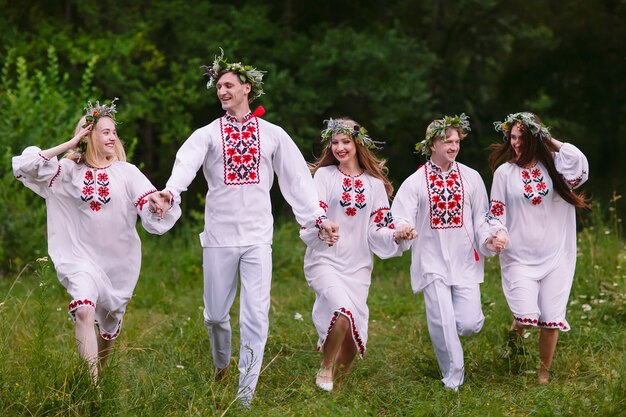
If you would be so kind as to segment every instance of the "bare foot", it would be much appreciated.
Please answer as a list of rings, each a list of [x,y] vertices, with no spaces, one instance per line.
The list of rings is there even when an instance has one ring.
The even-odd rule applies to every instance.
[[[540,370],[539,371],[538,380],[540,385],[544,385],[549,383],[549,370],[541,366]]]

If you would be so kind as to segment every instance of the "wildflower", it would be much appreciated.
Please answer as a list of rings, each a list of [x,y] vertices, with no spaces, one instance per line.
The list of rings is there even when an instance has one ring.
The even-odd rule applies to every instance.
[[[300,321],[304,320],[303,319],[303,316],[298,312],[297,311],[294,315],[294,319]]]
[[[588,304],[583,304],[582,307],[583,311],[587,312],[592,310],[592,307]]]
[[[46,256],[36,259],[36,262],[41,263],[43,263],[48,262],[48,258],[49,257]]]
[[[184,369],[184,366],[179,364],[175,366],[177,367],[176,368],[180,369]]]

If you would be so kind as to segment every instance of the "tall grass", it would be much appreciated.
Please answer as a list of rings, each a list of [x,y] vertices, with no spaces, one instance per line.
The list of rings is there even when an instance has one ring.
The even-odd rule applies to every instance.
[[[422,296],[411,293],[409,281],[410,256],[376,262],[370,294],[370,334],[366,359],[357,362],[352,371],[331,393],[321,392],[313,382],[321,357],[315,350],[316,335],[310,315],[315,294],[306,285],[302,272],[304,245],[299,242],[296,224],[284,220],[276,229],[273,249],[274,265],[269,337],[257,394],[251,410],[240,409],[236,401],[237,371],[227,383],[214,383],[209,341],[202,321],[202,290],[201,255],[196,232],[183,224],[178,233],[163,237],[143,236],[144,256],[142,274],[109,365],[98,387],[90,385],[88,369],[76,354],[73,325],[65,309],[69,300],[59,283],[49,261],[42,259],[29,263],[17,276],[5,276],[0,282],[0,416],[259,416],[604,416],[623,415],[626,409],[624,376],[626,255],[615,216],[606,216],[597,208],[585,221],[585,227],[579,234],[579,253],[577,270],[568,310],[571,332],[561,333],[552,370],[552,381],[546,386],[537,385],[538,351],[538,331],[529,331],[523,347],[526,355],[512,353],[507,346],[507,330],[512,319],[501,290],[498,259],[488,259],[482,292],[485,326],[479,335],[463,339],[466,365],[466,383],[457,394],[443,389],[427,329]],[[236,301],[231,314],[234,333],[233,365],[238,359],[238,305]]]

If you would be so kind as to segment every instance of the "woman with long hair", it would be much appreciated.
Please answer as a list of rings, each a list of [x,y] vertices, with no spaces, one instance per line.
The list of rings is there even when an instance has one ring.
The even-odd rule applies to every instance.
[[[138,216],[149,233],[161,234],[170,229],[181,214],[178,205],[165,213],[159,211],[154,187],[138,168],[127,162],[122,143],[117,135],[115,118],[116,110],[114,102],[110,105],[88,104],[86,115],[77,122],[73,138],[45,151],[31,145],[12,160],[14,175],[26,186],[45,199],[47,208],[48,250],[60,281],[71,297],[68,311],[75,324],[75,334],[79,355],[88,362],[92,380],[96,383],[120,332],[124,314],[138,279],[141,263],[141,243],[135,227]],[[57,156],[66,152],[66,156],[58,161]],[[98,327],[98,332],[94,332],[94,324]]]
[[[414,238],[412,229],[395,230],[388,200],[394,190],[387,176],[387,170],[384,160],[378,159],[372,151],[378,143],[372,140],[365,129],[350,118],[326,120],[327,126],[322,132],[322,138],[326,145],[321,156],[311,167],[321,205],[341,229],[341,239],[329,247],[317,228],[302,228],[300,235],[307,246],[304,262],[304,272],[308,283],[316,295],[312,316],[319,337],[317,345],[318,351],[323,351],[323,359],[316,378],[316,385],[323,390],[330,391],[337,371],[348,372],[357,354],[362,358],[366,350],[369,312],[367,302],[373,264],[373,253],[383,258],[400,255],[407,245],[405,240]]]
[[[590,208],[588,201],[574,190],[588,179],[589,168],[585,155],[573,145],[556,140],[535,113],[523,112],[508,115],[504,121],[494,123],[496,130],[503,133],[504,142],[492,146],[489,162],[494,175],[488,216],[492,222],[498,222],[507,227],[510,237],[510,243],[500,254],[503,291],[514,318],[511,328],[511,338],[518,339],[526,327],[540,327],[539,346],[540,362],[539,383],[544,384],[549,382],[549,372],[558,339],[558,331],[570,331],[570,326],[566,319],[566,307],[574,276],[576,261],[576,208]]]

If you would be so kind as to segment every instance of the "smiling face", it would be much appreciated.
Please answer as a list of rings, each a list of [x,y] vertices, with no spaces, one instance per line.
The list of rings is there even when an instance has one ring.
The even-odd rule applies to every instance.
[[[233,72],[227,72],[222,75],[216,83],[217,95],[221,103],[223,109],[232,115],[246,113],[249,108],[248,98],[251,88],[250,83],[242,83],[237,74]]]
[[[523,130],[521,129],[519,124],[515,124],[511,129],[510,136],[510,141],[511,147],[514,151],[516,156],[518,159],[522,151],[522,140]]]
[[[431,148],[431,160],[438,166],[447,171],[455,160],[460,150],[460,139],[458,131],[453,128],[448,128],[446,131],[446,140],[444,141],[437,137],[433,142]]]
[[[353,139],[349,136],[345,134],[337,134],[332,137],[331,144],[331,150],[334,156],[341,165],[352,164],[357,160],[356,153],[356,145]]]
[[[118,140],[115,124],[111,118],[107,117],[102,117],[97,122],[91,133],[91,138],[90,142],[93,147],[94,152],[97,158],[103,158],[109,160],[116,156],[116,143]]]

